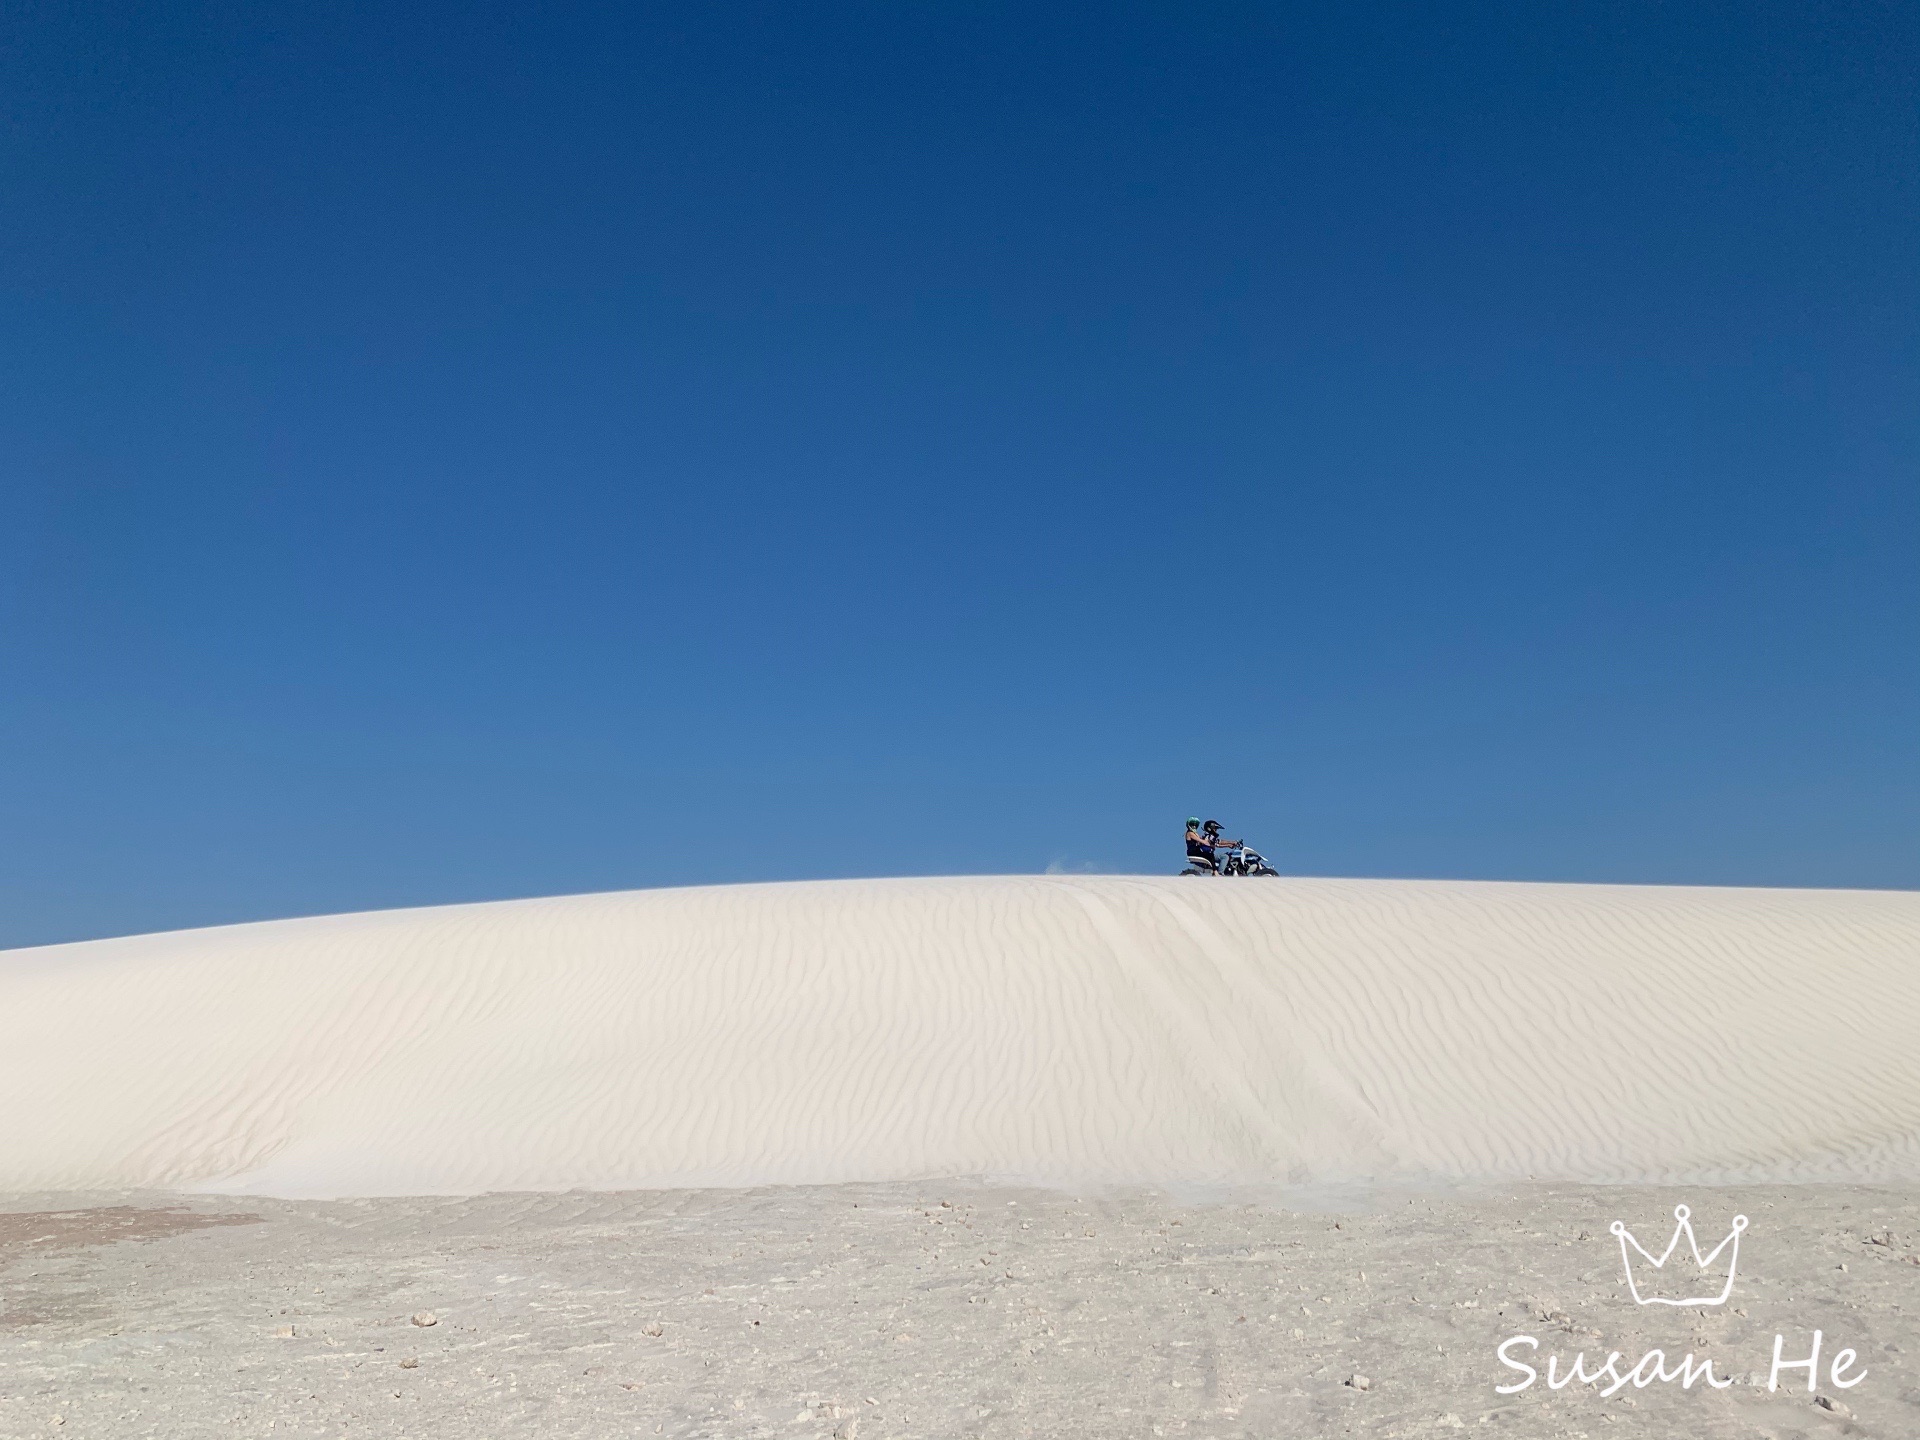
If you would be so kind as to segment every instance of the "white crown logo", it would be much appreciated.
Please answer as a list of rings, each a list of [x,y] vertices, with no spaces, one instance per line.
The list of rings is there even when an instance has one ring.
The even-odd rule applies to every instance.
[[[1710,1252],[1702,1254],[1690,1222],[1690,1209],[1684,1204],[1675,1206],[1676,1228],[1664,1251],[1656,1257],[1643,1248],[1621,1221],[1613,1221],[1609,1231],[1620,1241],[1623,1266],[1632,1298],[1640,1305],[1657,1304],[1685,1307],[1721,1305],[1729,1298],[1735,1280],[1740,1236],[1749,1223],[1745,1215],[1735,1215],[1728,1235]],[[1724,1280],[1717,1295],[1704,1295],[1681,1298],[1642,1293],[1636,1280],[1629,1246],[1656,1269],[1663,1269],[1676,1252],[1684,1236],[1697,1269],[1705,1275],[1724,1252],[1728,1252]]]

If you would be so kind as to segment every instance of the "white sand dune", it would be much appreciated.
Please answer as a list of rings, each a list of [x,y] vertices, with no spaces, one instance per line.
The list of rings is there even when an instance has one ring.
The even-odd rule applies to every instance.
[[[303,1196],[802,1183],[970,1175],[1077,1185],[1534,1176],[1597,1181],[1867,1179],[1920,1176],[1920,894],[1358,881],[1032,877],[811,883],[652,891],[297,920],[5,952],[0,967],[0,1191],[166,1186]]]

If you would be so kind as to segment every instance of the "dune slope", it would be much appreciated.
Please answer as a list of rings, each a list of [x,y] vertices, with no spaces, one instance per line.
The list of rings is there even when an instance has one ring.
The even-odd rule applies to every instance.
[[[1029,877],[805,883],[639,892],[308,919],[4,952],[0,971],[0,1191],[148,1186],[320,1195],[803,1183],[977,1174],[1058,1183],[1256,1183],[1364,1178],[1535,1176],[1600,1181],[1920,1177],[1920,894],[1364,881]]]

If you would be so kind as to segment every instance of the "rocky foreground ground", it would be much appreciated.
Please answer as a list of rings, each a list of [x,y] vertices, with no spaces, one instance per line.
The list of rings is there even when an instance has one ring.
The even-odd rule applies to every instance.
[[[632,1437],[1297,1436],[1756,1437],[1920,1434],[1920,1188],[1843,1186],[1673,1190],[1535,1185],[1502,1191],[1207,1197],[1135,1192],[1080,1197],[949,1181],[889,1186],[302,1202],[176,1195],[16,1196],[0,1201],[0,1435],[79,1437]],[[1733,1293],[1721,1307],[1636,1304],[1622,1274],[1617,1218],[1658,1255],[1684,1201],[1706,1249],[1748,1215]],[[1642,1273],[1643,1286],[1702,1282],[1689,1261]],[[1808,1360],[1818,1329],[1821,1349],[1812,1393],[1804,1364],[1769,1377],[1777,1335],[1784,1364]],[[1690,1354],[1697,1381],[1674,1378]]]

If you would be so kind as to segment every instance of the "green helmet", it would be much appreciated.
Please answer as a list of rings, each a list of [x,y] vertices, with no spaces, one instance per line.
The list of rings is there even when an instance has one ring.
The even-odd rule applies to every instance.
[[[1189,816],[1186,822],[1187,828],[1197,828],[1201,822],[1199,817],[1195,816]]]

